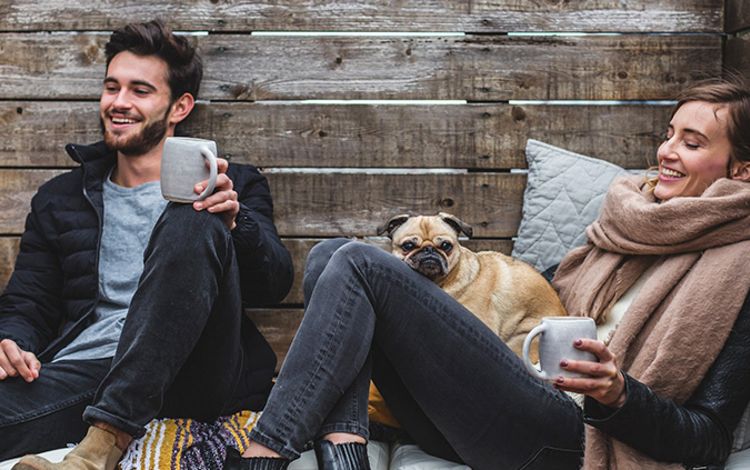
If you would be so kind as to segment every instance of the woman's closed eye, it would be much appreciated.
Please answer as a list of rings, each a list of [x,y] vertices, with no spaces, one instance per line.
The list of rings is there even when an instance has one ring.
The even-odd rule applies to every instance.
[[[685,141],[684,143],[685,147],[686,147],[691,150],[697,150],[699,147],[700,149],[700,144],[695,142]]]

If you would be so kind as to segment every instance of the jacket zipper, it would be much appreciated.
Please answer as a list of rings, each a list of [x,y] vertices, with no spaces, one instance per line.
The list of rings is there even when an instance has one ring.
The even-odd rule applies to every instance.
[[[89,195],[86,187],[87,169],[84,160],[78,152],[77,148],[73,146],[73,150],[76,154],[77,158],[81,164],[82,172],[82,191],[84,198],[89,204],[96,215],[98,228],[95,259],[96,291],[96,298],[91,308],[77,320],[68,332],[75,330],[77,325],[82,322],[94,312],[100,302],[99,275],[99,255],[102,232],[102,219],[100,214]],[[43,359],[46,355],[50,355],[49,360],[50,362],[61,349],[58,345],[58,341],[55,340],[43,351],[38,356]],[[56,347],[53,356],[52,352],[52,346]],[[57,340],[62,340],[64,337],[57,338]]]

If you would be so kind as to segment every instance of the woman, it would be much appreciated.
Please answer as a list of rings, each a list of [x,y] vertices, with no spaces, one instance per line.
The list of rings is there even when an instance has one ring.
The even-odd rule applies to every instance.
[[[651,182],[619,180],[610,189],[599,219],[586,230],[590,243],[571,252],[562,262],[553,281],[570,315],[591,315],[602,328],[617,326],[606,345],[604,330],[598,340],[577,340],[574,347],[594,353],[600,362],[562,361],[562,368],[587,374],[585,378],[557,378],[550,384],[529,376],[519,359],[474,316],[432,283],[386,252],[360,243],[334,241],[318,245],[311,254],[305,278],[306,314],[260,421],[251,432],[253,442],[241,459],[229,460],[227,468],[284,468],[309,440],[317,439],[316,453],[323,469],[366,468],[368,382],[371,376],[404,429],[427,451],[481,469],[520,468],[579,468],[582,455],[585,468],[669,468],[668,462],[692,465],[721,463],[729,453],[733,431],[750,397],[750,301],[747,297],[750,280],[750,128],[750,91],[732,82],[710,82],[686,90],[673,112],[665,140],[658,150],[659,175]],[[580,393],[586,396],[582,410],[564,391]]]

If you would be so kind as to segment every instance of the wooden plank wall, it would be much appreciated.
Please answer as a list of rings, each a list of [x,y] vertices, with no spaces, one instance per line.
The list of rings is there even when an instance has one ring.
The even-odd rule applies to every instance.
[[[0,263],[0,283],[4,284],[10,273],[29,200],[40,183],[73,165],[61,149],[66,142],[91,142],[99,139],[97,100],[104,71],[103,45],[112,29],[128,21],[168,18],[175,29],[189,34],[205,59],[205,77],[197,110],[185,127],[192,134],[217,140],[221,154],[236,162],[251,162],[263,168],[272,184],[278,229],[294,256],[297,277],[293,290],[279,308],[251,311],[282,357],[301,315],[300,275],[307,252],[320,239],[338,236],[373,237],[376,226],[394,213],[450,211],[475,227],[476,238],[469,246],[510,252],[520,218],[525,175],[513,169],[524,169],[524,145],[531,137],[635,169],[651,164],[670,108],[647,100],[669,100],[683,85],[722,73],[724,0],[591,0],[568,2],[541,0],[412,0],[381,2],[359,0],[230,2],[200,0],[151,2],[71,1],[0,0]]]
[[[736,33],[740,31],[750,29],[750,4],[745,0],[726,0],[725,11],[726,11],[725,20],[725,31],[728,33]]]
[[[750,76],[750,4],[745,0],[726,0],[726,9],[725,30],[728,35],[725,47],[724,64],[726,73],[736,74],[746,77]]]

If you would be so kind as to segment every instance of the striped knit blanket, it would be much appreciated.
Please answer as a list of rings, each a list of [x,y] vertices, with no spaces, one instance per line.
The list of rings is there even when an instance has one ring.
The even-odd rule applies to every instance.
[[[227,446],[236,447],[241,453],[249,444],[248,435],[260,416],[258,412],[242,411],[230,416],[222,417],[211,423],[199,422],[188,419],[159,419],[151,421],[147,426],[147,433],[142,437],[132,442],[120,463],[121,470],[181,470],[223,469]]]

